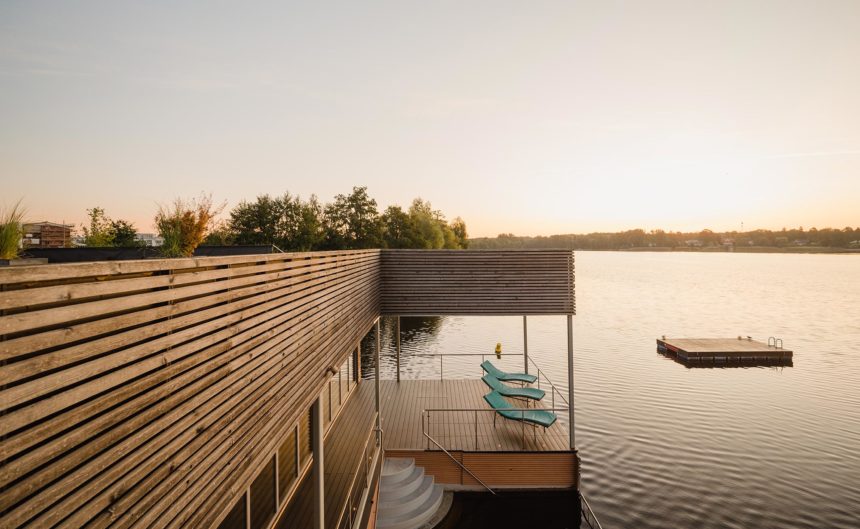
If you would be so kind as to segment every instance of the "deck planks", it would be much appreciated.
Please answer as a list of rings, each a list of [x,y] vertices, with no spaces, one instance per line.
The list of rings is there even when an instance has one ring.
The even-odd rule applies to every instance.
[[[383,442],[386,450],[412,450],[437,449],[422,435],[421,412],[427,409],[470,409],[491,410],[482,397],[488,390],[481,380],[467,379],[447,380],[404,380],[399,383],[391,380],[381,380],[382,427],[384,431]],[[477,451],[562,451],[569,450],[566,426],[558,422],[545,431],[541,428],[534,429],[527,424],[523,430],[522,423],[497,417],[495,427],[491,411],[477,412],[478,434],[477,447],[475,441],[475,412],[429,412],[429,434],[448,450]],[[359,389],[359,393],[374,390],[365,386]],[[512,400],[512,407],[522,407],[520,403]]]
[[[750,339],[714,339],[710,338],[698,339],[664,339],[657,339],[658,350],[672,353],[684,360],[713,360],[717,359],[730,360],[734,359],[741,360],[792,360],[793,351],[771,345]]]

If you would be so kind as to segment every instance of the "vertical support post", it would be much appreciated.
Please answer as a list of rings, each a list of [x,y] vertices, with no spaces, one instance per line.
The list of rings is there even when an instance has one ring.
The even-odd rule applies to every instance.
[[[313,464],[313,525],[314,529],[324,529],[325,525],[324,504],[324,443],[322,399],[318,396],[312,406],[311,420],[312,436]]]
[[[397,315],[396,334],[396,380],[399,384],[400,380],[400,366],[401,344],[401,317]]]
[[[378,447],[381,443],[381,424],[380,401],[380,360],[381,338],[381,329],[379,317],[377,318],[375,326],[376,335],[374,356],[375,370],[375,399],[376,421],[376,441]]]
[[[360,344],[356,346],[353,354],[354,356],[354,380],[357,385],[361,383],[361,359]]]
[[[245,527],[250,528],[251,526],[251,507],[250,488],[247,488],[244,495],[245,497],[245,516],[246,520],[245,523]]]
[[[524,373],[528,374],[529,363],[528,360],[528,345],[527,322],[527,316],[523,314],[523,328],[524,350]]]
[[[568,389],[569,417],[569,432],[570,448],[575,450],[574,415],[574,374],[573,351],[573,325],[572,314],[567,314],[567,345],[568,367]]]

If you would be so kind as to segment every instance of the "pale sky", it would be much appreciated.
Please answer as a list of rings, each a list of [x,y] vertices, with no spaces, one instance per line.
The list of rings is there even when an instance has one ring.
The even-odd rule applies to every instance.
[[[492,236],[504,231],[524,235],[659,228],[677,230],[802,227],[860,226],[860,1],[567,1],[399,2],[68,2],[2,1],[0,16],[0,207],[22,198],[31,219],[83,223],[87,207],[103,206],[111,217],[133,220],[141,231],[149,231],[158,204],[207,192],[230,206],[263,193],[316,194],[325,202],[357,185],[367,186],[382,208],[421,196],[450,217],[463,216],[472,236]]]

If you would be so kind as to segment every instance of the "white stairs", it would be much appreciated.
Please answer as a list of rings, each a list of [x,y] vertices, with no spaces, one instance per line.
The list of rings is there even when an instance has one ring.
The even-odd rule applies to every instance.
[[[443,488],[434,482],[433,476],[424,476],[424,469],[415,465],[414,459],[400,458],[385,458],[383,465],[380,483],[376,527],[380,529],[418,529],[423,527],[433,518],[443,501]]]

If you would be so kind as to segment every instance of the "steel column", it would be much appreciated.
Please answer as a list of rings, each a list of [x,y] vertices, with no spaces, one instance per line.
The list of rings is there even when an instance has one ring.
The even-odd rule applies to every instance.
[[[324,529],[325,525],[325,520],[324,507],[325,503],[324,496],[324,436],[321,397],[317,397],[312,406],[311,420],[312,436],[313,464],[313,525],[314,529]]]
[[[570,448],[575,450],[574,415],[574,374],[573,351],[573,325],[572,314],[567,315],[567,345],[568,367],[568,393],[569,415],[569,426]]]
[[[396,334],[396,380],[399,384],[400,380],[400,366],[401,344],[401,317],[397,315]]]
[[[524,350],[524,371],[526,374],[529,372],[528,351],[528,345],[527,322],[527,316],[523,314],[523,328]]]

